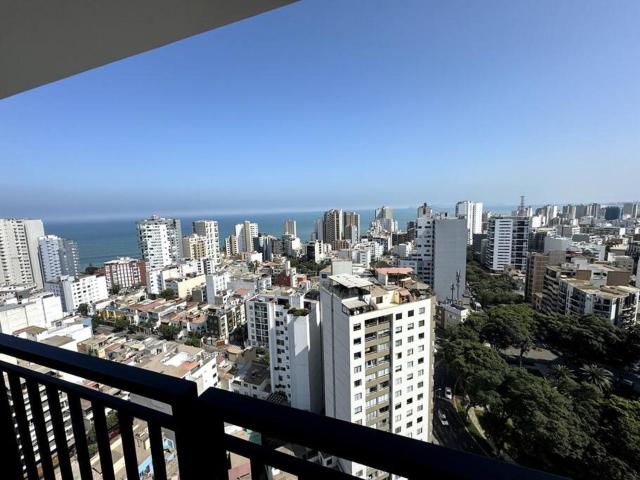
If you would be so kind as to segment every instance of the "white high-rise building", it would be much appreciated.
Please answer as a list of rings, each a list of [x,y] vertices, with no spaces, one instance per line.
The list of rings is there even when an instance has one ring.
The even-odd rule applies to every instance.
[[[40,266],[42,270],[43,279],[46,283],[56,281],[59,276],[74,276],[80,274],[78,246],[75,241],[64,239],[54,235],[46,235],[38,239],[39,248]]]
[[[512,266],[517,269],[524,272],[527,270],[528,246],[530,218],[522,216],[497,216],[490,218],[488,222],[487,245],[483,260],[484,266],[495,272],[502,272],[508,266]]]
[[[454,219],[429,215],[416,218],[416,228],[415,249],[408,260],[400,260],[400,266],[412,266],[416,261],[418,278],[432,287],[439,301],[443,301],[452,297],[456,301],[464,294],[466,277],[467,219]]]
[[[163,218],[155,215],[147,219],[142,220],[137,223],[139,248],[143,259],[147,265],[147,271],[159,269],[174,264],[182,259],[182,240],[181,223],[179,219]]]
[[[297,236],[297,228],[296,221],[291,219],[288,219],[284,221],[283,232],[284,235],[288,235]]]
[[[220,255],[219,231],[218,222],[214,220],[199,220],[193,222],[193,232],[198,235],[204,238],[206,257],[210,258],[214,265],[219,265],[221,260]]]
[[[292,289],[277,289],[260,293],[246,303],[246,313],[249,341],[252,346],[261,346],[269,350],[271,382],[272,391],[284,393],[292,407],[319,413],[322,409],[322,350],[320,322],[320,310],[318,301],[304,298],[304,293],[297,292]]]
[[[81,304],[87,304],[90,308],[94,303],[108,298],[108,293],[105,275],[93,275],[81,274],[77,276],[63,276],[54,282],[48,282],[44,285],[47,290],[62,298],[63,311],[69,314],[76,312]]]
[[[249,221],[245,221],[240,224],[236,224],[234,230],[237,243],[238,252],[250,252],[254,251],[253,239],[258,237],[259,228],[258,224]]]
[[[377,270],[377,278],[343,274],[331,275],[321,287],[320,294],[322,320],[325,414],[332,417],[424,441],[430,439],[430,425],[432,368],[431,349],[433,299],[427,286],[408,277],[409,269],[391,268]],[[339,459],[343,472],[363,478],[375,478],[379,472],[362,465]]]
[[[483,202],[474,202],[465,200],[457,203],[456,206],[455,213],[458,218],[464,218],[466,219],[468,235],[468,244],[472,244],[473,238],[473,234],[478,234],[482,233],[482,224]]]
[[[40,267],[38,249],[38,238],[44,236],[44,229],[42,220],[22,219],[0,219],[0,286],[34,285],[42,289],[44,284]]]

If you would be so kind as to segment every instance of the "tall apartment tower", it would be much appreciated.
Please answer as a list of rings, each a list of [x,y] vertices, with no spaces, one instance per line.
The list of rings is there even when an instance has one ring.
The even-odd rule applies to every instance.
[[[253,223],[245,220],[243,223],[235,225],[235,236],[237,240],[238,250],[240,252],[252,252],[254,249],[253,243],[253,239],[258,237],[259,227],[257,223]]]
[[[139,248],[140,248],[142,258],[147,264],[147,271],[159,269],[177,262],[182,259],[182,240],[181,223],[179,219],[166,218],[155,216],[137,222]]]
[[[390,207],[386,206],[382,206],[382,207],[375,210],[375,218],[378,219],[392,219],[393,217],[393,209]]]
[[[525,272],[527,268],[528,250],[529,230],[530,220],[528,217],[516,216],[496,216],[489,219],[488,223],[487,246],[483,263],[489,269],[495,272],[502,272],[508,266],[512,266],[520,271]]]
[[[231,256],[238,255],[239,252],[238,247],[238,240],[236,236],[235,235],[231,235],[225,238],[225,254],[227,257]]]
[[[271,383],[272,391],[284,393],[292,407],[320,413],[323,407],[322,374],[322,351],[319,301],[305,298],[305,294],[288,288],[262,292],[246,302],[246,313],[249,343],[253,346],[260,346],[269,349]]]
[[[197,260],[208,257],[208,251],[206,243],[206,238],[200,235],[193,233],[193,234],[182,237],[182,242],[183,258],[192,259],[197,259]]]
[[[0,219],[0,286],[13,285],[35,285],[39,288],[43,288],[44,284],[40,267],[39,258],[38,238],[44,236],[44,228],[42,220],[22,219],[15,219]]]
[[[483,206],[482,202],[474,202],[464,200],[466,201],[461,201],[456,204],[455,215],[459,218],[464,218],[466,219],[468,235],[468,244],[472,244],[473,240],[473,234],[482,234],[482,220]]]
[[[353,211],[344,211],[343,214],[343,238],[351,241],[355,243],[355,242],[359,241],[361,233],[360,224],[360,216],[357,212]]]
[[[78,247],[75,241],[61,238],[55,235],[46,235],[38,239],[40,263],[44,282],[51,282],[55,281],[61,276],[76,276],[80,272]]]
[[[323,239],[324,243],[329,243],[333,245],[344,238],[343,229],[343,213],[341,209],[333,209],[324,213],[323,222]]]
[[[283,228],[283,233],[284,235],[288,235],[297,236],[297,228],[296,221],[291,219],[287,219],[284,223]]]
[[[436,216],[423,216],[416,219],[415,251],[409,259],[417,264],[417,275],[420,280],[431,286],[439,301],[449,299],[458,300],[463,296],[466,283],[467,226],[466,219],[453,219]],[[406,264],[401,260],[401,265]]]
[[[204,239],[205,249],[205,256],[209,258],[213,264],[217,265],[221,263],[220,254],[219,229],[218,222],[214,220],[199,220],[193,222],[193,232]]]
[[[379,269],[377,278],[342,273],[330,276],[321,287],[320,294],[323,348],[325,415],[424,441],[429,440],[432,377],[431,372],[432,298],[427,286],[410,278],[406,273],[410,269]],[[363,478],[376,478],[381,472],[353,462],[338,459],[343,472]]]
[[[315,220],[314,225],[314,234],[311,239],[312,240],[317,240],[321,242],[324,242],[324,220],[323,218],[319,218]]]

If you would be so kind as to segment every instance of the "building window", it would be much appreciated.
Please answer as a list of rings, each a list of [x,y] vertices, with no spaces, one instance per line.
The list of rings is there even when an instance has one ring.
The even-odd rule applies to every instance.
[[[354,338],[353,343],[355,345],[360,345],[362,342],[362,338],[360,337],[356,338]]]
[[[402,331],[402,326],[397,326],[395,330],[395,333],[401,333]]]
[[[402,341],[403,340],[399,339],[395,341],[395,346],[398,347],[402,345]]]
[[[414,315],[414,310],[410,310],[409,312],[408,310],[408,317],[413,317]]]
[[[361,386],[362,382],[361,380],[357,380],[355,381],[354,382],[354,387],[358,387]]]
[[[357,401],[362,399],[362,393],[356,393],[354,396],[354,400]]]
[[[359,406],[355,408],[354,411],[355,414],[358,414],[362,412],[362,408],[363,407]]]
[[[360,352],[355,352],[354,355],[354,359],[360,359],[362,355],[362,353]]]
[[[419,314],[424,314],[426,312],[426,308],[424,307],[420,307],[419,310]]]
[[[395,317],[396,320],[398,320],[402,319],[402,313],[397,313]]]
[[[362,367],[360,366],[355,366],[354,369],[354,373],[360,373],[362,369]]]
[[[357,331],[361,330],[362,326],[359,322],[358,324],[354,324],[353,329],[353,331]]]
[[[409,325],[408,323],[408,330],[410,330],[414,329],[414,323],[410,323]]]

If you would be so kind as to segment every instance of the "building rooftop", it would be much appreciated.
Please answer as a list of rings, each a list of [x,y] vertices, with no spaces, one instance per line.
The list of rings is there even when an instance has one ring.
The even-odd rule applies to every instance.
[[[73,338],[68,336],[63,336],[55,335],[45,339],[40,342],[41,343],[57,347],[60,347],[74,341]]]
[[[362,277],[356,275],[346,274],[337,274],[329,277],[329,279],[347,288],[364,288],[373,285],[370,281]]]

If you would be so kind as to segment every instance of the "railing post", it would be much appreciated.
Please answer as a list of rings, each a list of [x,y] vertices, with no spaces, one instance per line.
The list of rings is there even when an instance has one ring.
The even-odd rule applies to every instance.
[[[22,464],[20,460],[20,453],[17,441],[17,432],[14,425],[13,415],[4,378],[4,372],[0,370],[0,444],[3,454],[3,458],[6,455],[8,459],[3,470],[7,476],[7,478],[20,479],[24,478]]]
[[[189,390],[188,394],[181,396],[172,407],[174,417],[176,421],[176,446],[181,480],[199,480],[205,471],[207,478],[215,480],[228,480],[228,471],[226,449],[224,445],[224,424],[222,419],[215,422],[209,420],[211,412],[205,407],[199,404],[196,384],[193,382],[193,388]]]

